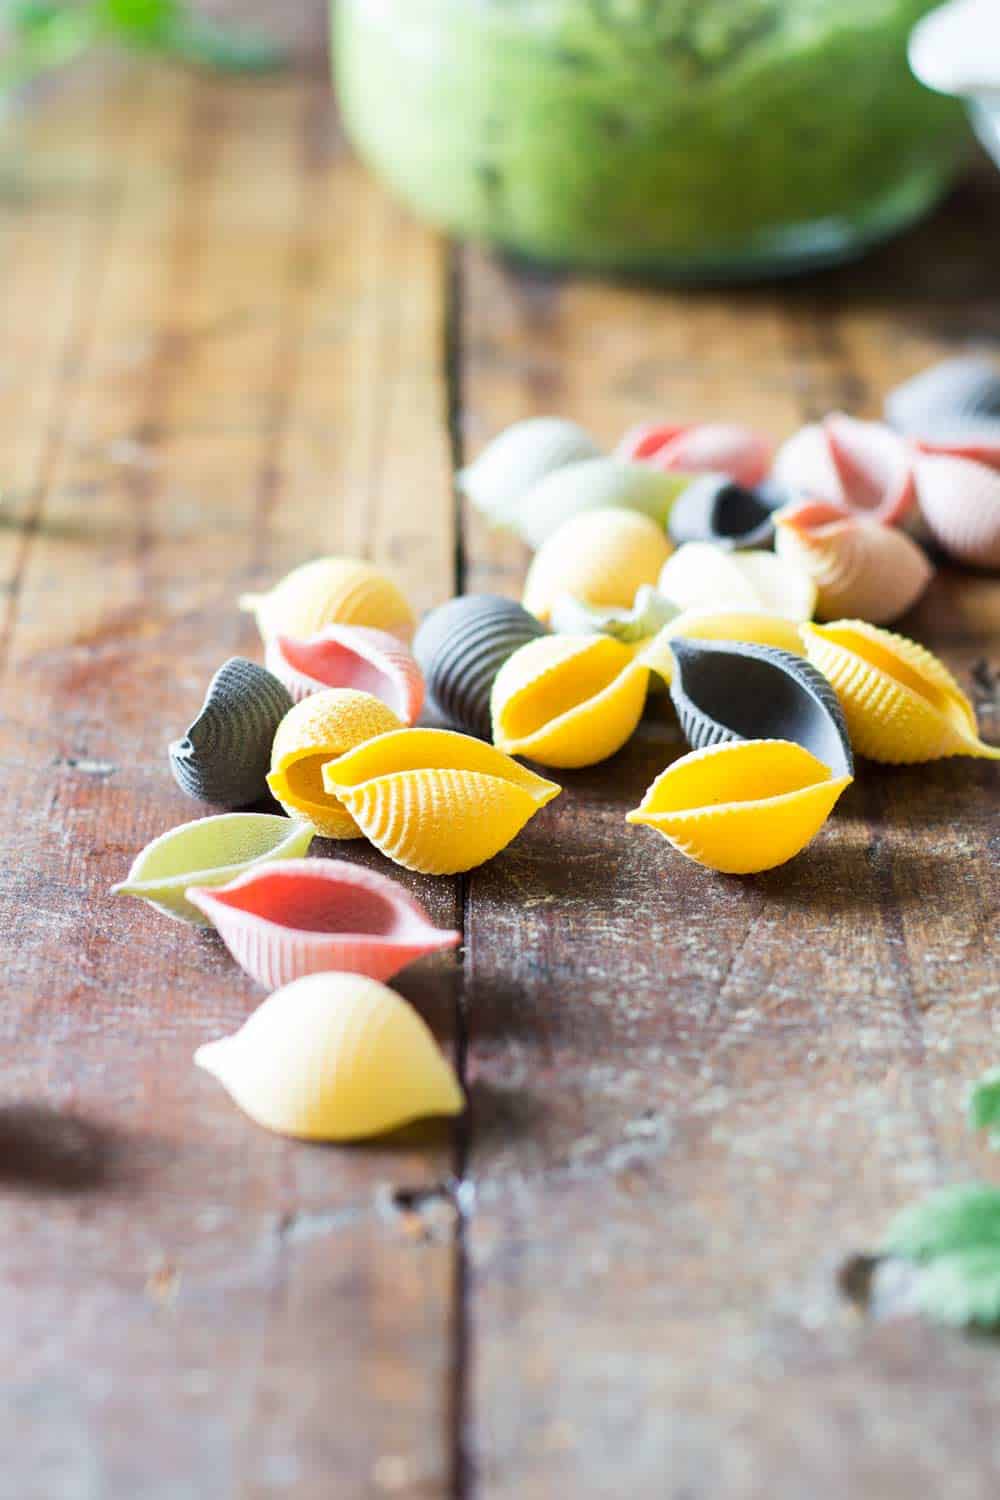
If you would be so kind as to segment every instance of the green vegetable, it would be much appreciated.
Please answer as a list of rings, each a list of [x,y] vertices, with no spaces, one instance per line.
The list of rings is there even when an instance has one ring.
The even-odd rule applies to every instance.
[[[976,1131],[985,1130],[989,1131],[989,1142],[995,1149],[1000,1149],[1000,1068],[990,1071],[973,1085],[968,1098],[967,1115],[970,1128]]]
[[[885,1253],[906,1259],[922,1262],[960,1251],[989,1246],[1000,1256],[1000,1189],[981,1185],[968,1185],[943,1189],[900,1213],[891,1226],[882,1247]]]
[[[913,1262],[920,1268],[915,1285],[915,1304],[929,1317],[952,1326],[1000,1329],[1000,1189],[984,1185],[970,1185],[942,1190],[898,1215],[883,1242],[884,1254]]]
[[[1000,1327],[1000,1249],[980,1247],[940,1257],[924,1270],[917,1281],[916,1294],[917,1304],[926,1315],[942,1323],[960,1327],[975,1327],[992,1330]]]
[[[280,50],[264,38],[222,26],[193,14],[186,0],[14,0],[7,18],[11,41],[0,63],[0,89],[19,86],[46,72],[67,65],[93,47],[111,42],[233,72],[257,71],[278,66],[283,60]]]

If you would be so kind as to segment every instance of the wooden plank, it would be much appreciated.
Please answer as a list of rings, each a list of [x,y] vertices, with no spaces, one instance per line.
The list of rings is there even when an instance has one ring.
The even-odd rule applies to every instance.
[[[197,707],[207,676],[227,654],[260,650],[235,595],[321,550],[359,551],[387,562],[422,606],[453,589],[443,366],[444,251],[389,208],[336,142],[323,80],[226,84],[149,69],[97,90],[75,89],[26,131],[24,193],[0,208],[6,274],[0,294],[0,418],[11,497],[2,536],[9,619],[2,727],[5,967],[0,1272],[8,1312],[0,1342],[5,1495],[24,1500],[176,1500],[182,1496],[438,1496],[449,1477],[454,1210],[439,1186],[451,1173],[454,1146],[447,1130],[410,1135],[369,1150],[328,1151],[285,1143],[253,1128],[190,1060],[197,1043],[234,1028],[260,998],[213,940],[106,895],[148,837],[198,812],[171,784],[163,746]],[[447,1042],[454,1034],[455,966],[424,963],[401,983]],[[460,915],[453,883],[410,880],[442,923]]]
[[[718,879],[676,857],[660,839],[622,823],[651,778],[683,748],[666,709],[653,712],[636,741],[606,766],[562,776],[567,789],[504,855],[468,880],[466,999],[474,1115],[469,1169],[479,1205],[467,1229],[478,1494],[484,1497],[736,1497],[993,1495],[1000,1456],[991,1414],[1000,1395],[1000,1366],[990,1345],[905,1322],[866,1322],[838,1293],[837,1270],[850,1253],[875,1246],[893,1211],[929,1186],[997,1172],[961,1122],[962,1085],[997,1057],[996,768],[962,760],[900,771],[866,765],[810,852],[785,868],[748,881]],[[686,297],[529,277],[467,253],[461,282],[465,456],[516,416],[551,410],[582,420],[606,443],[644,417],[741,416],[780,435],[834,404],[876,415],[884,386],[953,347],[994,332],[999,305],[982,238],[1000,227],[1000,192],[987,178],[960,194],[948,214],[862,266],[788,288]],[[996,737],[1000,584],[944,572],[911,624],[977,691],[984,731]],[[524,555],[466,515],[467,577],[516,593]]]

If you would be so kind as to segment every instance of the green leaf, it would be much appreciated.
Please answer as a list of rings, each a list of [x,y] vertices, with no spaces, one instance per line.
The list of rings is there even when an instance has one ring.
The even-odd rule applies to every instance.
[[[900,1213],[890,1227],[882,1248],[885,1253],[916,1261],[926,1261],[954,1253],[986,1248],[1000,1254],[1000,1189],[981,1185],[969,1185],[945,1189]]]
[[[101,0],[101,8],[107,29],[133,44],[154,45],[163,41],[177,22],[181,9],[179,0]]]
[[[938,1257],[921,1272],[916,1289],[917,1304],[924,1313],[935,1320],[952,1326],[994,1329],[1000,1327],[1000,1247],[982,1246]]]
[[[1000,1067],[990,1071],[971,1087],[967,1107],[967,1115],[970,1128],[975,1131],[988,1130],[990,1145],[1000,1150]]]

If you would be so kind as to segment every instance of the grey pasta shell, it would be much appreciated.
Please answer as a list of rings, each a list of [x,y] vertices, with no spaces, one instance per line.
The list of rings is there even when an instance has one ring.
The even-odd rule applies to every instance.
[[[270,767],[271,745],[278,725],[294,703],[285,686],[268,670],[246,658],[234,657],[223,663],[210,682],[202,708],[183,736],[169,746],[170,767],[178,785],[190,797],[232,809],[246,806],[268,795],[266,777]]]
[[[935,364],[891,391],[885,400],[885,414],[891,426],[910,437],[937,440],[968,438],[972,435],[988,435],[1000,441],[1000,368],[986,357],[964,356]]]
[[[536,618],[514,601],[498,596],[482,594],[461,596],[429,612],[414,637],[413,652],[424,674],[429,695],[442,714],[459,729],[489,739],[491,732],[490,699],[493,683],[501,667],[520,646],[548,633]]]
[[[828,766],[835,775],[853,774],[853,759],[847,727],[837,695],[828,680],[806,660],[777,648],[732,641],[703,641],[678,637],[670,643],[676,666],[671,686],[671,695],[686,739],[694,750],[731,740],[783,739],[799,744]]]
[[[741,485],[725,475],[707,474],[692,481],[675,502],[670,514],[668,528],[671,539],[677,546],[690,542],[710,542],[725,550],[758,549],[770,546],[774,537],[773,512],[787,502],[790,496],[765,483],[752,489]]]

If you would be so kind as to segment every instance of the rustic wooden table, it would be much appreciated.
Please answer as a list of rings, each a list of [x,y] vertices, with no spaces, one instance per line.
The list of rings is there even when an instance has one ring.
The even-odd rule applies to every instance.
[[[235,596],[324,550],[363,554],[389,564],[422,610],[463,588],[517,592],[526,556],[454,505],[452,468],[510,420],[540,410],[577,416],[605,441],[648,415],[733,415],[782,434],[832,406],[876,414],[885,386],[956,346],[1000,340],[1000,184],[983,172],[931,223],[856,268],[773,289],[675,296],[520,273],[428,235],[388,200],[342,146],[323,81],[234,84],[152,71],[65,93],[29,121],[0,206],[0,555],[3,572],[3,1069],[0,1127],[3,1500],[352,1500],[363,1497],[613,1500],[995,1498],[1000,1464],[1000,1354],[995,1344],[861,1314],[837,1289],[848,1256],[876,1244],[893,1211],[926,1188],[999,1171],[962,1123],[962,1086],[997,1058],[996,768],[967,760],[894,771],[867,766],[805,856],[754,881],[715,879],[622,818],[681,743],[665,713],[609,764],[564,778],[568,789],[500,858],[462,881],[408,879],[440,921],[465,929],[462,960],[423,963],[399,982],[453,1051],[472,1099],[467,1121],[366,1149],[310,1149],[256,1130],[190,1060],[196,1044],[234,1028],[260,998],[216,941],[107,894],[142,843],[195,811],[172,784],[163,755],[220,659],[258,646]],[[944,571],[908,627],[944,655],[976,698],[984,734],[998,738],[998,581]]]

